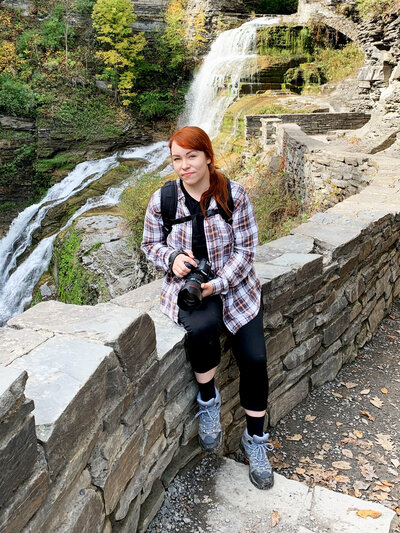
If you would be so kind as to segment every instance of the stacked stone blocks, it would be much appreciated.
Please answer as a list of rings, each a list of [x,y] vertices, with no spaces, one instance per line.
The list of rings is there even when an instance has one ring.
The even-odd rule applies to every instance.
[[[1,351],[0,400],[0,532],[143,532],[162,503],[165,489],[180,469],[202,455],[196,438],[197,424],[194,420],[196,388],[184,348],[184,331],[159,312],[160,279],[108,302],[93,307],[68,305],[58,302],[44,302],[11,319],[6,327],[0,330]],[[264,322],[270,383],[269,424],[273,426],[314,388],[335,377],[342,365],[354,358],[358,348],[368,340],[400,291],[400,194],[396,167],[381,170],[378,161],[375,179],[357,194],[314,216],[290,235],[258,247],[256,267],[263,286]],[[229,346],[229,339],[223,337],[223,357],[217,381],[223,400],[224,453],[236,450],[244,422],[238,392],[238,371]]]

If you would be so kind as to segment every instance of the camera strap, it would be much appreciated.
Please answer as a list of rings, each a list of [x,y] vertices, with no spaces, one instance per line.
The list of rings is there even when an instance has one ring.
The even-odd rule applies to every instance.
[[[161,213],[163,221],[163,228],[164,238],[166,239],[172,230],[172,226],[192,220],[198,215],[192,215],[176,218],[176,214],[178,198],[178,193],[176,180],[168,180],[161,188]],[[214,216],[214,215],[219,214],[228,224],[232,224],[232,215],[228,215],[219,203],[217,209],[207,209],[206,213],[206,217]],[[232,196],[230,179],[227,179],[228,195],[228,206],[232,214],[234,210],[234,204]]]

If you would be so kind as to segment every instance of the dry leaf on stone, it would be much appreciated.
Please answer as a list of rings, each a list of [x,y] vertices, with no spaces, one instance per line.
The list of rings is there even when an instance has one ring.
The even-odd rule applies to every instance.
[[[278,511],[274,510],[272,513],[272,519],[271,524],[272,522],[272,527],[274,527],[281,522],[281,517]]]
[[[379,444],[384,450],[388,451],[392,451],[393,447],[392,439],[391,439],[390,435],[386,434],[382,434],[380,433],[376,435],[375,439],[378,445]]]
[[[376,395],[374,398],[370,400],[370,403],[376,407],[380,409],[382,408],[383,404],[383,403]]]
[[[307,414],[304,419],[306,421],[312,421],[316,419],[316,416],[315,416],[308,414]]]
[[[360,391],[360,394],[363,395],[369,394],[370,390],[371,389],[362,389],[364,390]]]
[[[331,447],[331,445],[327,443],[324,443],[322,446],[323,450],[325,451],[329,451]]]
[[[332,461],[332,466],[340,470],[348,470],[352,468],[350,464],[348,462],[344,461],[334,461],[333,463]]]
[[[400,461],[397,459],[391,459],[392,464],[396,467],[394,468],[398,468],[400,465]]]
[[[369,499],[378,501],[382,502],[387,500],[389,497],[387,493],[383,492],[379,491],[381,492],[375,492],[369,495]]]
[[[379,478],[378,477],[375,472],[373,467],[370,463],[366,462],[366,463],[359,467],[362,474],[368,481],[372,481],[374,477],[375,478]]]
[[[335,476],[334,480],[339,483],[348,483],[350,480],[348,476],[342,475],[339,475]]]
[[[397,508],[396,506],[395,511],[398,516],[400,516],[400,506],[398,507]]]
[[[389,392],[387,388],[385,387],[384,387],[380,389],[383,394],[387,394]]]
[[[354,495],[356,498],[360,498],[362,495],[362,494],[358,488],[354,486],[353,488],[354,490]]]
[[[348,389],[354,388],[354,387],[358,386],[358,384],[351,382],[341,382],[341,385],[345,386]]]
[[[292,436],[286,436],[287,440],[294,441],[298,441],[302,439],[302,435],[300,434],[295,434]]]
[[[379,512],[374,510],[362,509],[364,510],[359,510],[355,513],[359,516],[365,519],[369,517],[375,519],[376,519],[380,517],[382,513]]]
[[[343,423],[341,422],[336,422],[336,426],[339,427],[343,425]]]
[[[343,399],[343,396],[342,395],[338,393],[332,392],[332,395],[338,398]]]
[[[296,469],[295,469],[297,474],[302,475],[304,475],[306,471],[305,469],[300,467],[296,467]]]
[[[362,432],[358,430],[354,430],[353,433],[358,439],[362,439],[363,438],[363,434]]]
[[[381,491],[387,493],[389,493],[391,490],[391,488],[387,486],[382,484],[382,483],[377,482],[373,488],[373,491]]]
[[[346,449],[342,449],[342,454],[348,458],[353,458],[353,454],[351,450]]]
[[[375,421],[375,417],[369,413],[369,412],[365,410],[362,410],[360,411],[361,415],[366,416],[369,420],[374,421]]]

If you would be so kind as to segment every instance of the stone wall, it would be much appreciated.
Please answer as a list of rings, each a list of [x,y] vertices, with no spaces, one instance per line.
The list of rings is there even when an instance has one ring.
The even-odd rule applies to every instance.
[[[282,167],[286,171],[288,187],[291,193],[301,199],[303,206],[309,206],[312,210],[330,207],[348,197],[358,193],[371,182],[377,170],[377,165],[371,155],[344,151],[343,147],[334,146],[308,136],[297,124],[288,124],[282,125],[278,122],[273,122],[275,132],[272,136],[276,144],[277,152],[282,156]],[[267,147],[270,139],[265,133],[265,129],[270,129],[271,123],[266,120],[263,126],[263,139],[267,138],[264,145]]]
[[[0,532],[143,532],[163,501],[165,489],[179,469],[202,454],[196,439],[195,404],[196,387],[185,355],[183,330],[160,313],[158,303],[161,281],[157,281],[95,307],[67,305],[59,302],[43,302],[10,320],[7,327],[0,329],[1,356],[0,391]],[[258,247],[256,267],[262,283],[265,309],[264,320],[270,382],[269,422],[272,427],[314,388],[335,377],[342,365],[355,358],[358,348],[368,340],[400,291],[400,198],[397,160],[381,160],[376,157],[377,174],[372,182],[356,195],[313,217],[288,236]],[[236,450],[244,422],[238,396],[238,371],[228,347],[223,339],[224,352],[217,383],[223,399],[224,453]]]
[[[262,120],[274,119],[278,119],[283,123],[294,123],[299,125],[306,134],[313,135],[324,134],[333,130],[349,130],[361,128],[369,121],[371,115],[364,113],[355,113],[344,112],[342,113],[321,113],[285,114],[247,115],[245,118],[245,129],[246,141],[252,140],[261,136],[261,132]]]

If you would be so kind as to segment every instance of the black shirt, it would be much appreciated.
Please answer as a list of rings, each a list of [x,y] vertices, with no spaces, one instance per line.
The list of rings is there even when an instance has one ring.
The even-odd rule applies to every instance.
[[[191,215],[193,215],[192,224],[192,250],[195,258],[198,259],[206,258],[208,261],[208,254],[204,229],[204,216],[201,210],[200,202],[194,199],[186,190],[181,179],[180,185],[185,197],[185,203]]]

